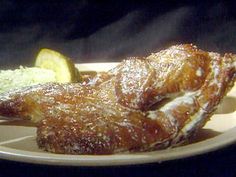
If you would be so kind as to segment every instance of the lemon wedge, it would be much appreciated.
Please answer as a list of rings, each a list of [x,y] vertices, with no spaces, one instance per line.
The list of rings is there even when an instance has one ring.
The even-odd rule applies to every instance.
[[[57,52],[53,50],[44,48],[45,49],[41,49],[36,58],[35,65],[36,67],[53,70],[55,73],[57,82],[63,83],[68,82],[76,82],[81,81],[81,77],[77,69],[72,61],[68,58],[58,52]]]

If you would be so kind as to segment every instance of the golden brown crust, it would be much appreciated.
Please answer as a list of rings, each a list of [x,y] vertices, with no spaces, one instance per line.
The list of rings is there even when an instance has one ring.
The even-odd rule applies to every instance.
[[[152,150],[169,146],[173,146],[185,140],[201,127],[209,118],[227,91],[234,83],[236,76],[236,56],[228,53],[224,56],[214,53],[210,53],[199,50],[195,46],[187,44],[188,45],[178,45],[151,55],[146,58],[134,58],[125,60],[113,70],[96,77],[85,84],[51,84],[41,85],[10,93],[2,97],[0,104],[0,114],[24,117],[30,116],[33,120],[38,121],[42,119],[38,125],[37,134],[37,142],[39,147],[48,151],[58,153],[81,154],[110,154],[118,152],[131,151],[143,151]]]

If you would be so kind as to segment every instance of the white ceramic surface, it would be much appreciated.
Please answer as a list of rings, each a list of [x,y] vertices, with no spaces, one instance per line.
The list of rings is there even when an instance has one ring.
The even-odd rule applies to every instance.
[[[48,153],[38,149],[35,138],[36,138],[36,128],[23,122],[19,123],[14,122],[12,123],[7,123],[3,121],[0,124],[0,158],[9,160],[32,163],[41,164],[76,166],[106,166],[117,165],[138,164],[154,162],[159,162],[193,156],[215,150],[236,142],[236,85],[225,98],[215,114],[192,141],[190,144],[170,149],[139,153],[138,153],[107,155],[67,155]],[[97,69],[98,71],[102,71],[110,69],[118,63],[94,63],[92,64],[82,64],[76,66],[82,71],[91,71]]]

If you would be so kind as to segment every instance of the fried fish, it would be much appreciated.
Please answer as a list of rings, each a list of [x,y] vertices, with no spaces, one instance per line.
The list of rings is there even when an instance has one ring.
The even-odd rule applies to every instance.
[[[37,142],[39,147],[49,152],[71,154],[111,154],[121,152],[126,152],[149,151],[163,148],[176,146],[186,141],[196,133],[209,119],[216,109],[222,99],[233,85],[236,79],[236,55],[230,53],[222,55],[215,53],[202,51],[195,46],[190,44],[176,45],[146,57],[137,57],[129,58],[123,61],[115,68],[107,72],[99,74],[85,83],[70,83],[65,84],[51,83],[38,85],[5,93],[0,95],[0,115],[12,117],[19,117],[23,119],[30,119],[37,123]]]

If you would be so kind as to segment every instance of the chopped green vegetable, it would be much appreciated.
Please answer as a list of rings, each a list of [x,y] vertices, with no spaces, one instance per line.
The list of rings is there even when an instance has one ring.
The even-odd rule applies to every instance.
[[[8,91],[12,89],[15,89],[27,86],[29,86],[41,83],[52,82],[56,82],[56,75],[54,71],[48,69],[33,67],[27,68],[29,67],[24,67],[20,66],[18,69],[12,70],[0,70],[0,93]]]

